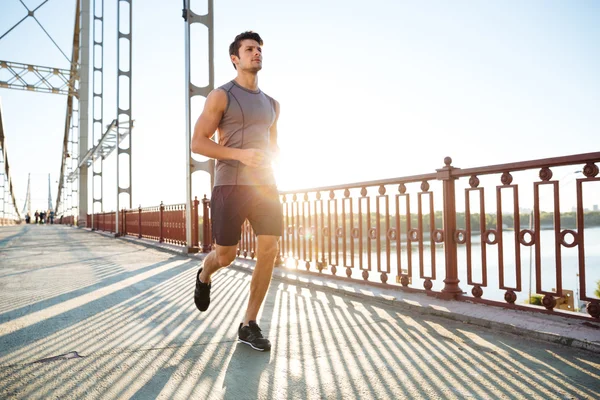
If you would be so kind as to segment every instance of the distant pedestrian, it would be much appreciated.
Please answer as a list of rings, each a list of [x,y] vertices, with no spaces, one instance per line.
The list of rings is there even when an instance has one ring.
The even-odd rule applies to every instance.
[[[40,215],[38,211],[36,209],[35,215],[34,213],[35,219],[35,224],[38,224],[39,218]]]
[[[54,220],[54,212],[55,211],[51,210],[49,212],[49,223],[51,224],[55,223],[53,222]]]

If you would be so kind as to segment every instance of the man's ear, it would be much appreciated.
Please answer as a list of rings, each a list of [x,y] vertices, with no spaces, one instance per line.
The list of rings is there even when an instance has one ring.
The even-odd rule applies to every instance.
[[[236,67],[239,62],[239,57],[238,57],[235,55],[230,55],[231,62],[235,65],[236,65]]]

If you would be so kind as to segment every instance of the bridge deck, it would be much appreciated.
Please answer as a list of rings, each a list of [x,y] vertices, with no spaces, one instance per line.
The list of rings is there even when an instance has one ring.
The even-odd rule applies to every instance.
[[[195,310],[192,298],[194,280],[200,256],[188,256],[166,252],[135,241],[119,240],[65,226],[22,225],[0,228],[0,398],[180,398],[228,398],[232,399],[313,398],[533,398],[600,398],[600,329],[571,320],[457,302],[446,302],[421,295],[399,295],[370,287],[352,286],[277,270],[260,318],[262,328],[274,345],[271,353],[259,353],[236,343],[236,330],[246,304],[252,262],[244,260],[215,276],[212,305],[204,315]],[[508,333],[510,325],[520,332],[519,336]],[[549,342],[554,337],[570,347]],[[573,344],[588,348],[592,351],[577,349]]]

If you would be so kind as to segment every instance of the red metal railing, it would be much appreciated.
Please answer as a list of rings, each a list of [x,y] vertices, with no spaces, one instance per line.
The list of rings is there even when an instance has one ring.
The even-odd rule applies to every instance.
[[[600,152],[580,155],[477,168],[461,169],[452,167],[450,158],[445,158],[445,166],[434,173],[400,178],[294,191],[281,192],[284,217],[284,232],[281,243],[281,257],[287,266],[337,275],[341,273],[348,278],[369,281],[374,273],[383,285],[397,285],[404,290],[421,291],[437,296],[520,308],[517,298],[526,294],[522,282],[524,273],[522,250],[533,246],[532,263],[535,267],[532,294],[543,295],[542,305],[550,311],[572,294],[563,287],[564,275],[561,267],[565,248],[577,247],[578,252],[574,267],[578,277],[577,287],[578,299],[587,302],[587,310],[593,317],[600,317],[600,301],[595,296],[585,276],[593,271],[598,276],[598,260],[586,256],[584,237],[586,233],[583,188],[599,180],[596,162],[600,161]],[[584,177],[576,179],[576,193],[573,197],[576,205],[577,226],[570,229],[561,226],[559,180],[552,180],[552,169],[565,166],[575,166],[581,169]],[[532,228],[522,226],[519,189],[532,191]],[[546,195],[551,201],[552,231],[542,231],[542,217],[547,215],[540,209],[542,188],[551,190]],[[532,170],[538,172],[539,181],[516,183],[513,176]],[[243,254],[252,254],[247,238],[242,237]],[[495,215],[485,214],[490,205],[495,209]],[[463,288],[470,288],[470,296],[463,292]],[[555,283],[543,285],[551,277]],[[464,211],[457,213],[457,202]],[[552,260],[545,256],[550,252]]]
[[[15,225],[19,224],[20,222],[14,219],[4,218],[0,218],[0,226],[4,226]]]
[[[600,300],[594,294],[595,277],[600,278],[600,235],[589,226],[595,214],[586,212],[584,193],[600,181],[596,163],[600,162],[600,152],[563,157],[466,169],[454,168],[450,157],[444,160],[445,166],[429,174],[293,191],[280,192],[284,218],[278,261],[286,266],[334,276],[345,275],[342,279],[359,280],[407,291],[420,291],[436,296],[515,308],[532,308],[521,304],[538,295],[545,310],[538,306],[537,311],[551,312],[557,308],[574,310],[581,300],[587,303],[588,314],[600,319]],[[185,204],[122,211],[121,222],[125,234],[181,245],[186,243]],[[194,203],[193,240],[194,248],[202,241],[202,251],[209,252],[213,247],[210,223],[205,223],[199,238],[198,199]],[[256,239],[247,220],[243,225],[237,256],[255,258]],[[573,191],[564,190],[561,179],[552,179],[554,172],[566,167],[577,167],[584,176],[575,179]],[[95,228],[114,231],[114,212],[96,215]],[[560,202],[569,195],[575,210],[570,221],[561,213]],[[210,200],[203,198],[202,221],[210,221]],[[587,252],[584,239],[592,240]],[[525,276],[530,289],[528,296],[524,282]],[[531,210],[522,210],[522,205],[531,205]],[[575,297],[577,305],[568,304]]]
[[[120,235],[126,235],[179,245],[186,246],[186,241],[185,204],[166,205],[162,204],[157,207],[151,207],[126,210],[122,210],[120,214]],[[92,229],[115,233],[115,213],[113,212],[94,214],[94,223]],[[192,232],[192,243],[194,248],[199,248],[199,226],[200,222],[198,216],[199,201],[195,199],[192,225],[194,228]],[[64,217],[63,224],[71,222],[73,217]],[[88,215],[88,226],[92,226],[91,221],[91,215]]]

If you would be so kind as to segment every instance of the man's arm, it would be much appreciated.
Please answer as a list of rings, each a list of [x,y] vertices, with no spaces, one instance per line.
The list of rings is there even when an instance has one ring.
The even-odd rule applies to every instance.
[[[202,112],[195,125],[191,145],[192,152],[211,158],[219,160],[237,160],[251,167],[259,167],[263,165],[265,157],[265,153],[257,149],[240,149],[223,146],[216,143],[211,139],[217,129],[227,105],[227,93],[220,89],[216,89],[211,92],[207,98]]]

